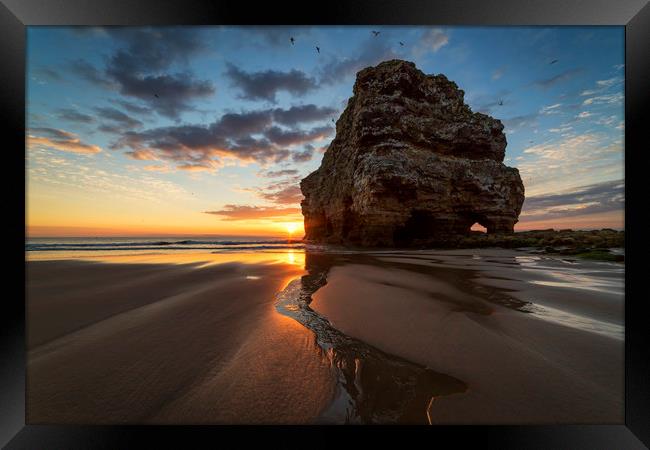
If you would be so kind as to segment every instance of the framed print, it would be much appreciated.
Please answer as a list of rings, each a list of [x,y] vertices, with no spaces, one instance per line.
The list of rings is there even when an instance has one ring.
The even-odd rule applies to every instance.
[[[645,139],[641,141],[648,108],[648,2],[499,2],[329,2],[310,10],[296,2],[256,6],[227,2],[46,2],[2,0],[2,112],[7,129],[7,290],[3,328],[2,443],[7,448],[120,448],[147,445],[178,447],[198,438],[207,444],[254,439],[273,446],[402,444],[413,438],[502,448],[644,448],[649,445],[649,356],[643,292]]]

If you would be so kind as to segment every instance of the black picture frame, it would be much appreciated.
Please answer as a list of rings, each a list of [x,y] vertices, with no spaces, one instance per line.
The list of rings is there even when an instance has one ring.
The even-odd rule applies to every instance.
[[[650,447],[650,339],[646,333],[648,317],[644,289],[642,284],[647,235],[644,230],[646,153],[648,145],[645,130],[649,121],[650,83],[650,4],[645,0],[561,0],[543,1],[525,0],[479,1],[368,0],[317,2],[263,2],[179,0],[111,0],[0,0],[0,47],[2,66],[0,70],[0,117],[5,128],[3,155],[5,164],[3,178],[6,210],[3,222],[6,232],[4,247],[7,283],[2,304],[0,383],[0,443],[9,449],[62,448],[189,448],[188,441],[201,442],[211,447],[238,438],[240,445],[252,438],[270,447],[331,447],[356,443],[393,445],[404,444],[404,439],[423,439],[432,445],[442,442],[509,448],[596,448],[629,449]],[[456,25],[625,25],[626,50],[625,87],[626,260],[625,343],[625,425],[373,427],[325,427],[127,426],[50,426],[25,424],[25,347],[24,282],[25,192],[25,57],[26,25],[212,25],[217,24],[351,24]]]

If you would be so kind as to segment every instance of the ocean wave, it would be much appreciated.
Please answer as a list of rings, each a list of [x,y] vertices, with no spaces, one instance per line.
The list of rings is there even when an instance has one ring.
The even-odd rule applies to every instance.
[[[176,249],[210,249],[214,250],[234,248],[235,249],[253,249],[276,248],[280,245],[285,245],[281,248],[295,248],[296,245],[302,244],[301,240],[265,240],[249,241],[227,240],[191,240],[169,241],[148,241],[126,242],[86,242],[26,243],[26,251],[76,251],[119,250],[140,250],[163,249],[169,250]]]

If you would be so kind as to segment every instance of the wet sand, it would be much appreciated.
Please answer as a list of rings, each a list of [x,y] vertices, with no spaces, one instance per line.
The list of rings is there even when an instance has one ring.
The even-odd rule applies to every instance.
[[[339,253],[312,252],[118,256],[85,260],[33,261],[27,262],[28,284],[28,423],[408,423],[463,424],[623,423],[623,264],[540,257],[515,250],[482,250]]]
[[[315,292],[310,307],[329,320],[333,327],[381,350],[457,378],[466,384],[466,391],[434,397],[428,408],[430,423],[462,424],[623,423],[624,361],[623,328],[623,265],[583,261],[565,261],[502,250],[385,253],[331,265],[325,285]]]
[[[115,424],[122,423],[301,423],[314,421],[332,397],[333,385],[329,368],[315,350],[313,334],[291,319],[278,314],[274,308],[274,295],[291,278],[303,273],[302,267],[285,263],[226,263],[204,266],[197,264],[136,264],[77,261],[30,261],[28,265],[28,316],[27,419],[29,423]]]

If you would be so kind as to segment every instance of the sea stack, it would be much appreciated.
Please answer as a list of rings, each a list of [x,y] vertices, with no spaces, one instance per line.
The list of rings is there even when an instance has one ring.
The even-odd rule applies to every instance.
[[[487,115],[473,112],[464,102],[464,92],[443,75],[426,75],[411,62],[391,59],[358,72],[352,96],[336,124],[336,135],[325,153],[320,167],[301,181],[301,189],[305,198],[301,203],[307,242],[368,246],[403,246],[435,244],[450,238],[468,234],[472,225],[479,222],[490,233],[512,233],[524,201],[524,187],[517,169],[503,165],[506,143],[502,122]]]

